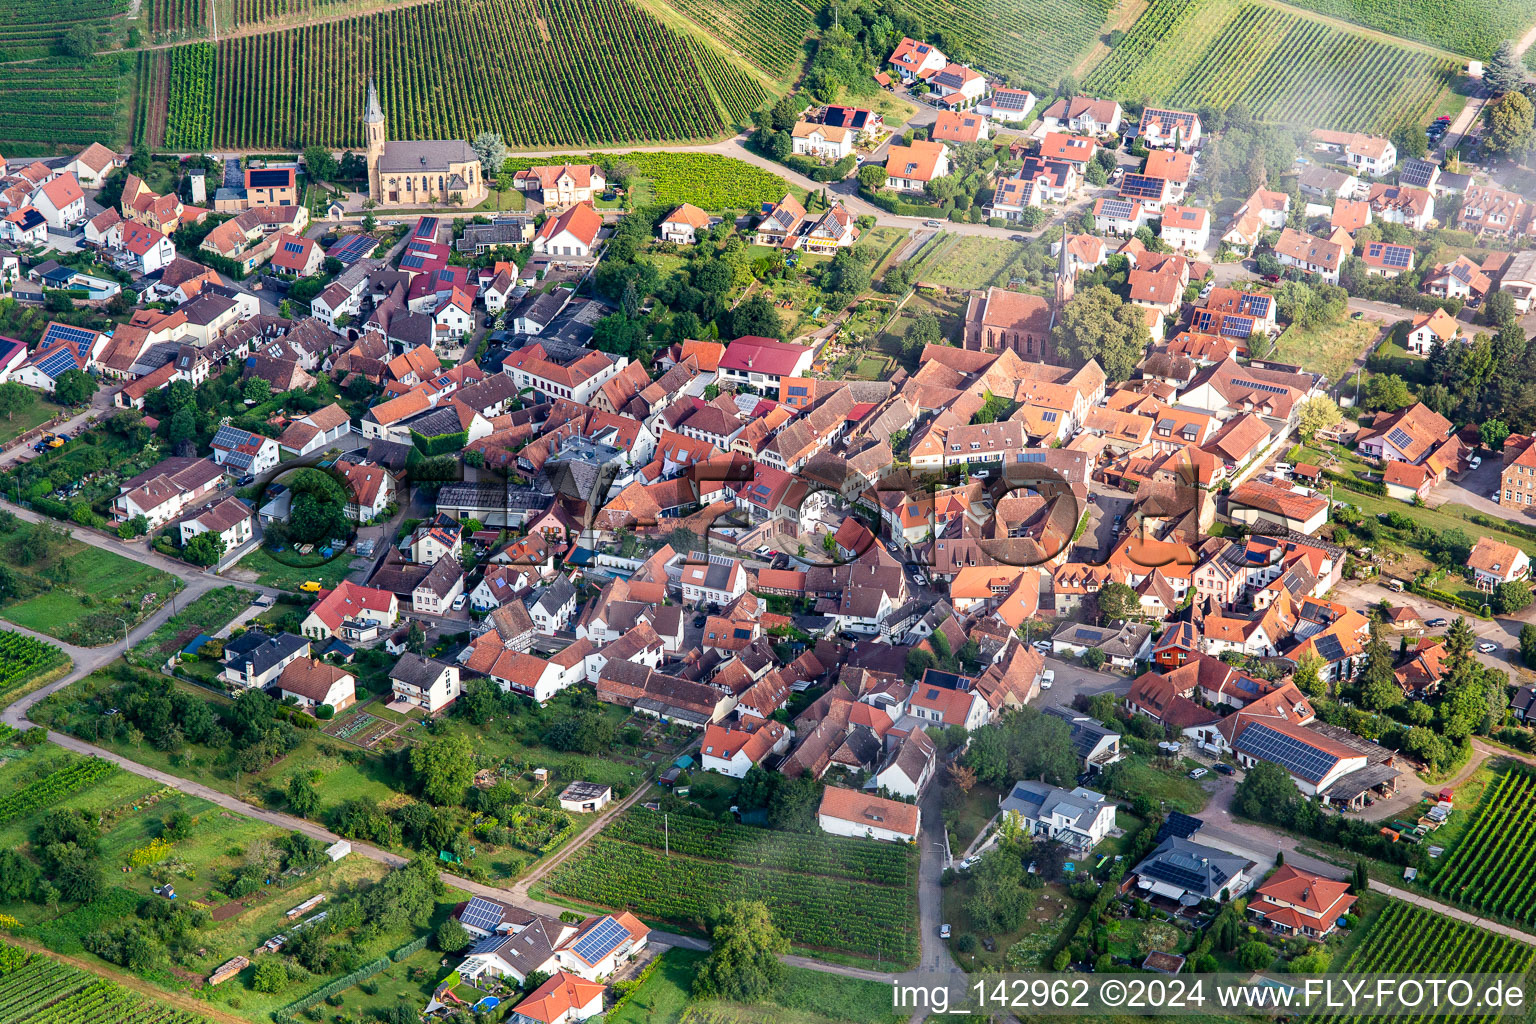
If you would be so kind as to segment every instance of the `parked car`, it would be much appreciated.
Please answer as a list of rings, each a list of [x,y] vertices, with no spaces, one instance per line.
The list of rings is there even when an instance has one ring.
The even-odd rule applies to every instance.
[[[467,600],[467,595],[461,593],[461,594],[456,597],[452,604],[452,608],[455,612],[463,609]]]
[[[1225,776],[1231,776],[1235,774],[1235,769],[1230,765],[1223,763],[1216,763],[1213,767],[1216,772]]]
[[[951,926],[947,923],[940,926],[939,934],[941,939],[949,939],[951,935]]]
[[[1201,778],[1207,774],[1207,769],[1201,767],[1197,767],[1188,773],[1190,778],[1195,779]]]
[[[1050,653],[1051,649],[1051,642],[1042,640],[1033,642],[1032,646],[1043,653]]]
[[[317,592],[322,588],[322,584],[317,581],[309,580],[301,583],[298,588],[301,591],[311,593]]]
[[[1262,279],[1269,284],[1278,284],[1280,277],[1276,274],[1267,274],[1262,275]]]
[[[935,228],[942,227],[942,222],[935,219],[930,219],[924,222],[924,227]]]
[[[1021,243],[1027,242],[1026,236],[1016,234],[1009,236],[1009,241]]]
[[[1469,461],[1469,467],[1474,470],[1478,469],[1482,463],[1482,456],[1473,456]]]
[[[1479,652],[1487,654],[1495,653],[1499,649],[1497,644],[1489,642],[1478,643],[1478,648]]]
[[[1500,503],[1500,496],[1501,492],[1496,490],[1490,494],[1490,500],[1495,503]]]
[[[1448,624],[1446,619],[1437,617],[1426,621],[1426,626],[1430,628],[1440,628],[1445,626]]]
[[[1042,673],[1040,685],[1042,690],[1049,689],[1053,686],[1055,676],[1055,672],[1051,669],[1047,669]]]

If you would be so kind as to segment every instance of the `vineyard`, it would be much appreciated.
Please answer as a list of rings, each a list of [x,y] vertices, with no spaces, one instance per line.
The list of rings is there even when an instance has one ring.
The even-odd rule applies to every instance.
[[[0,631],[0,693],[9,689],[12,685],[65,663],[68,659],[59,648],[26,635],[9,631]]]
[[[1433,911],[1393,900],[1339,972],[1343,973],[1400,974],[1431,972],[1440,976],[1463,972],[1496,973],[1527,973],[1536,961],[1536,947],[1451,919]],[[1369,1016],[1329,1016],[1340,1024],[1356,1024]],[[1469,1024],[1496,1020],[1496,1016],[1468,1016],[1459,1018]],[[1412,1019],[1421,1021],[1431,1018],[1423,1016]]]
[[[696,139],[719,136],[768,99],[760,83],[698,41],[679,34],[627,0],[446,0],[277,32],[220,40],[204,84],[202,58],[172,51],[165,146],[175,149],[182,138],[197,145],[241,149],[295,149],[311,144],[358,149],[364,144],[361,119],[366,81],[376,79],[391,139],[467,139],[482,131],[499,131],[512,147],[569,146]],[[158,93],[151,87],[144,133],[152,139]],[[200,118],[206,109],[211,127],[204,135]]]
[[[1356,32],[1341,30],[1307,16],[1249,0],[1155,0],[1120,44],[1089,74],[1084,87],[1091,93],[1128,99],[1146,97],[1188,110],[1206,104],[1222,108],[1241,101],[1256,118],[1301,126],[1386,133],[1396,126],[1422,120],[1455,71],[1453,63],[1420,50],[1381,41]]]
[[[94,27],[102,35],[113,26],[113,20],[128,10],[129,0],[7,0],[4,5],[5,17],[0,20],[0,63],[48,57],[57,52],[57,48],[66,32],[82,24]],[[104,37],[102,43],[104,49],[108,41]]]
[[[112,763],[95,758],[77,758],[61,770],[39,779],[0,799],[0,825],[38,809],[51,805],[111,775],[117,769]]]
[[[996,5],[973,0],[898,0],[896,6],[916,17],[921,24],[944,31],[943,51],[953,60],[974,63],[992,72],[1011,72],[1038,86],[1053,86],[1068,72],[1102,29],[1109,14],[1117,5],[1116,0],[1008,0]]]
[[[203,34],[207,28],[209,0],[144,0],[144,13],[150,33],[156,37],[167,36],[177,37]]]
[[[1435,875],[1431,886],[1438,895],[1474,908],[1485,914],[1530,926],[1536,919],[1536,887],[1531,884],[1536,868],[1536,773],[1512,767],[1483,795],[1468,831]]]
[[[212,143],[213,89],[215,46],[209,43],[201,43],[172,49],[169,58],[169,89],[164,146],[174,151],[195,151],[208,148]]]
[[[306,15],[312,13],[319,13],[345,0],[233,0],[233,23],[238,26],[252,24],[292,15]]]
[[[1401,37],[1439,46],[1454,52],[1485,60],[1491,56],[1501,41],[1520,38],[1536,18],[1536,3],[1531,0],[1288,0],[1294,5],[1376,29]]]
[[[14,143],[58,144],[78,148],[96,140],[115,147],[123,141],[121,106],[129,76],[122,72],[117,58],[97,58],[89,61],[49,60],[23,64],[0,65],[0,152],[12,157],[41,151],[38,146],[18,146]]]
[[[918,955],[915,893],[916,853],[908,848],[859,840],[764,831],[674,816],[670,820],[671,855],[664,853],[666,841],[653,812],[631,812],[609,826],[556,871],[548,885],[554,891],[579,900],[693,928],[702,928],[712,911],[747,890],[766,903],[779,926],[796,946],[863,956],[893,963],[914,964]],[[848,915],[848,907],[859,907],[858,915]],[[893,880],[885,885],[869,879]],[[851,849],[861,844],[875,849]]]
[[[181,1024],[209,1024],[202,1016],[153,1002],[88,972],[39,954],[28,955],[18,948],[0,944],[0,961],[6,965],[0,972],[0,1024]]]
[[[669,0],[670,4],[706,30],[710,36],[741,55],[752,64],[775,78],[782,77],[796,68],[804,59],[803,42],[814,26],[815,12],[797,0],[741,0],[735,3],[724,0]]]

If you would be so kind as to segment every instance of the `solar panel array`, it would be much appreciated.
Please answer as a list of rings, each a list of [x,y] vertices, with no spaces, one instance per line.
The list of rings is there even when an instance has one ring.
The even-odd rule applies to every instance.
[[[1234,379],[1233,383],[1238,386],[1251,388],[1274,394],[1285,394],[1288,390],[1286,387],[1238,379]]]
[[[466,926],[493,932],[502,921],[502,907],[480,897],[473,897],[460,916],[460,922]]]
[[[1168,815],[1156,836],[1158,843],[1171,836],[1186,839],[1194,835],[1204,824],[1201,819],[1174,811]]]
[[[95,331],[55,322],[48,325],[39,343],[39,348],[46,349],[62,341],[66,341],[75,347],[77,352],[86,352],[95,341],[98,335]]]
[[[1313,781],[1321,780],[1338,763],[1336,757],[1262,724],[1256,722],[1248,725],[1237,738],[1244,751],[1257,758],[1279,764],[1294,775]]]
[[[1428,187],[1437,169],[1437,165],[1421,160],[1411,158],[1404,161],[1399,171],[1399,184],[1407,185],[1424,188]]]
[[[297,254],[302,253],[305,247],[303,243],[295,240],[283,242],[283,247],[286,252]]]
[[[1159,200],[1163,197],[1166,186],[1166,179],[1139,174],[1126,174],[1119,191],[1122,198],[1129,197],[1140,199],[1148,199]]]
[[[1405,269],[1411,266],[1414,250],[1409,247],[1384,243],[1370,243],[1368,255],[1376,256],[1384,266]]]
[[[1120,219],[1127,219],[1132,216],[1135,205],[1132,201],[1121,199],[1105,199],[1101,206],[1101,213],[1104,217]]]
[[[250,171],[250,186],[255,187],[280,187],[289,185],[291,180],[289,170],[258,169]]]
[[[1206,864],[1188,855],[1177,853],[1170,853],[1148,865],[1142,873],[1189,891],[1205,893],[1208,876]]]
[[[1412,445],[1412,439],[1410,435],[1400,427],[1392,429],[1388,435],[1389,442],[1400,449],[1405,449]]]
[[[1043,463],[1047,460],[1044,452],[1019,452],[1016,457],[1016,462],[1021,463]]]
[[[246,431],[230,426],[222,426],[216,433],[211,443],[215,447],[232,449],[248,441],[252,436]]]
[[[418,254],[412,253],[408,253],[401,258],[400,267],[407,270],[419,270],[424,268],[425,258]]]
[[[576,942],[572,948],[573,952],[589,964],[596,964],[621,944],[629,935],[628,930],[613,917],[609,916],[603,918],[584,936]]]
[[[65,372],[71,369],[77,369],[78,365],[75,354],[69,347],[60,347],[36,365],[40,371],[51,379],[55,379]]]
[[[1247,338],[1252,335],[1255,323],[1254,319],[1238,315],[1227,315],[1222,318],[1220,333],[1225,336],[1243,338]]]
[[[414,239],[430,241],[435,241],[438,229],[439,219],[433,216],[423,216],[419,220],[413,235]]]
[[[328,256],[336,258],[346,266],[351,265],[371,252],[376,245],[375,241],[367,235],[358,234],[350,236],[332,247],[328,252]]]
[[[994,109],[1023,111],[1030,102],[1031,98],[1027,92],[1011,90],[1000,90],[993,95],[989,102]]]
[[[1320,634],[1315,638],[1314,643],[1319,655],[1329,662],[1336,662],[1344,658],[1344,650],[1342,644],[1337,636],[1333,634]]]
[[[481,940],[469,949],[468,955],[474,955],[494,952],[499,949],[506,940],[508,936],[497,934]]]

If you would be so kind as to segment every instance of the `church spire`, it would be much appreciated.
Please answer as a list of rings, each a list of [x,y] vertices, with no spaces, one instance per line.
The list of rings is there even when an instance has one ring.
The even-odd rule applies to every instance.
[[[365,124],[381,123],[385,118],[380,107],[374,80],[370,77],[367,89],[367,97],[364,120]]]
[[[1073,298],[1075,291],[1075,269],[1073,265],[1073,257],[1069,250],[1070,234],[1064,233],[1059,243],[1058,264],[1055,283],[1056,291],[1055,313],[1058,320],[1061,309]]]

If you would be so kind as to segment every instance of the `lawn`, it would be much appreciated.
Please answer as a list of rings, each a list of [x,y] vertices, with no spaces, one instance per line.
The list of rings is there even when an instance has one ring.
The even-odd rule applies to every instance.
[[[978,783],[965,794],[963,802],[953,810],[945,812],[944,821],[950,836],[951,851],[958,859],[969,847],[989,821],[997,814],[1000,790]]]
[[[1379,334],[1380,326],[1369,320],[1345,320],[1338,323],[1307,328],[1289,327],[1278,340],[1273,357],[1281,361],[1300,365],[1306,370],[1324,374],[1331,383],[1344,378],[1366,347]]]
[[[891,1024],[907,1016],[893,1013],[890,987],[879,983],[845,978],[803,968],[787,967],[785,979],[768,1001],[747,1005],[714,1000],[693,1001],[690,994],[693,979],[705,953],[675,948],[666,951],[624,1004],[604,1017],[608,1024],[678,1024],[685,1021],[701,1024],[853,1024]]]
[[[1184,772],[1165,771],[1154,767],[1140,756],[1133,755],[1112,767],[1115,795],[1126,799],[1145,796],[1170,810],[1175,810],[1188,814],[1197,814],[1207,803],[1210,795],[1197,780],[1190,779]]]
[[[288,549],[276,557],[263,547],[259,547],[239,561],[237,568],[254,574],[256,584],[297,592],[299,584],[308,581],[317,581],[327,588],[333,588],[351,572],[356,558],[344,552],[328,561],[317,555],[304,556]]]
[[[158,666],[169,656],[182,648],[199,633],[215,634],[251,604],[254,592],[228,585],[205,593],[183,608],[133,648],[130,659],[146,667]]]
[[[129,629],[158,608],[182,584],[176,577],[125,557],[67,538],[47,556],[23,569],[13,566],[13,571],[26,579],[31,596],[5,605],[0,611],[0,616],[20,626],[81,646],[103,646],[121,635],[125,621]]]
[[[62,411],[62,407],[50,402],[38,400],[27,408],[15,414],[8,420],[0,421],[0,444],[4,444],[51,419]]]
[[[956,953],[956,959],[966,971],[1023,971],[1047,969],[1051,958],[1064,933],[1074,931],[1079,916],[1087,905],[1070,898],[1064,885],[1052,884],[1033,891],[1034,903],[1024,924],[1013,932],[998,934],[978,929],[964,908],[973,881],[964,879],[945,888],[942,893],[942,916],[944,921],[951,924],[955,941],[967,933],[976,937],[976,945],[967,953]],[[982,939],[992,942],[990,950]]]
[[[990,237],[954,235],[943,249],[935,252],[923,261],[917,277],[923,283],[963,289],[977,289],[992,286],[1004,287],[1008,285],[1015,269],[1023,270],[1021,263],[1027,248],[1025,244]]]
[[[1393,339],[1388,339],[1374,351],[1367,363],[1367,370],[1373,374],[1396,374],[1410,381],[1417,380],[1424,366],[1424,357],[1411,354],[1399,343]]]

